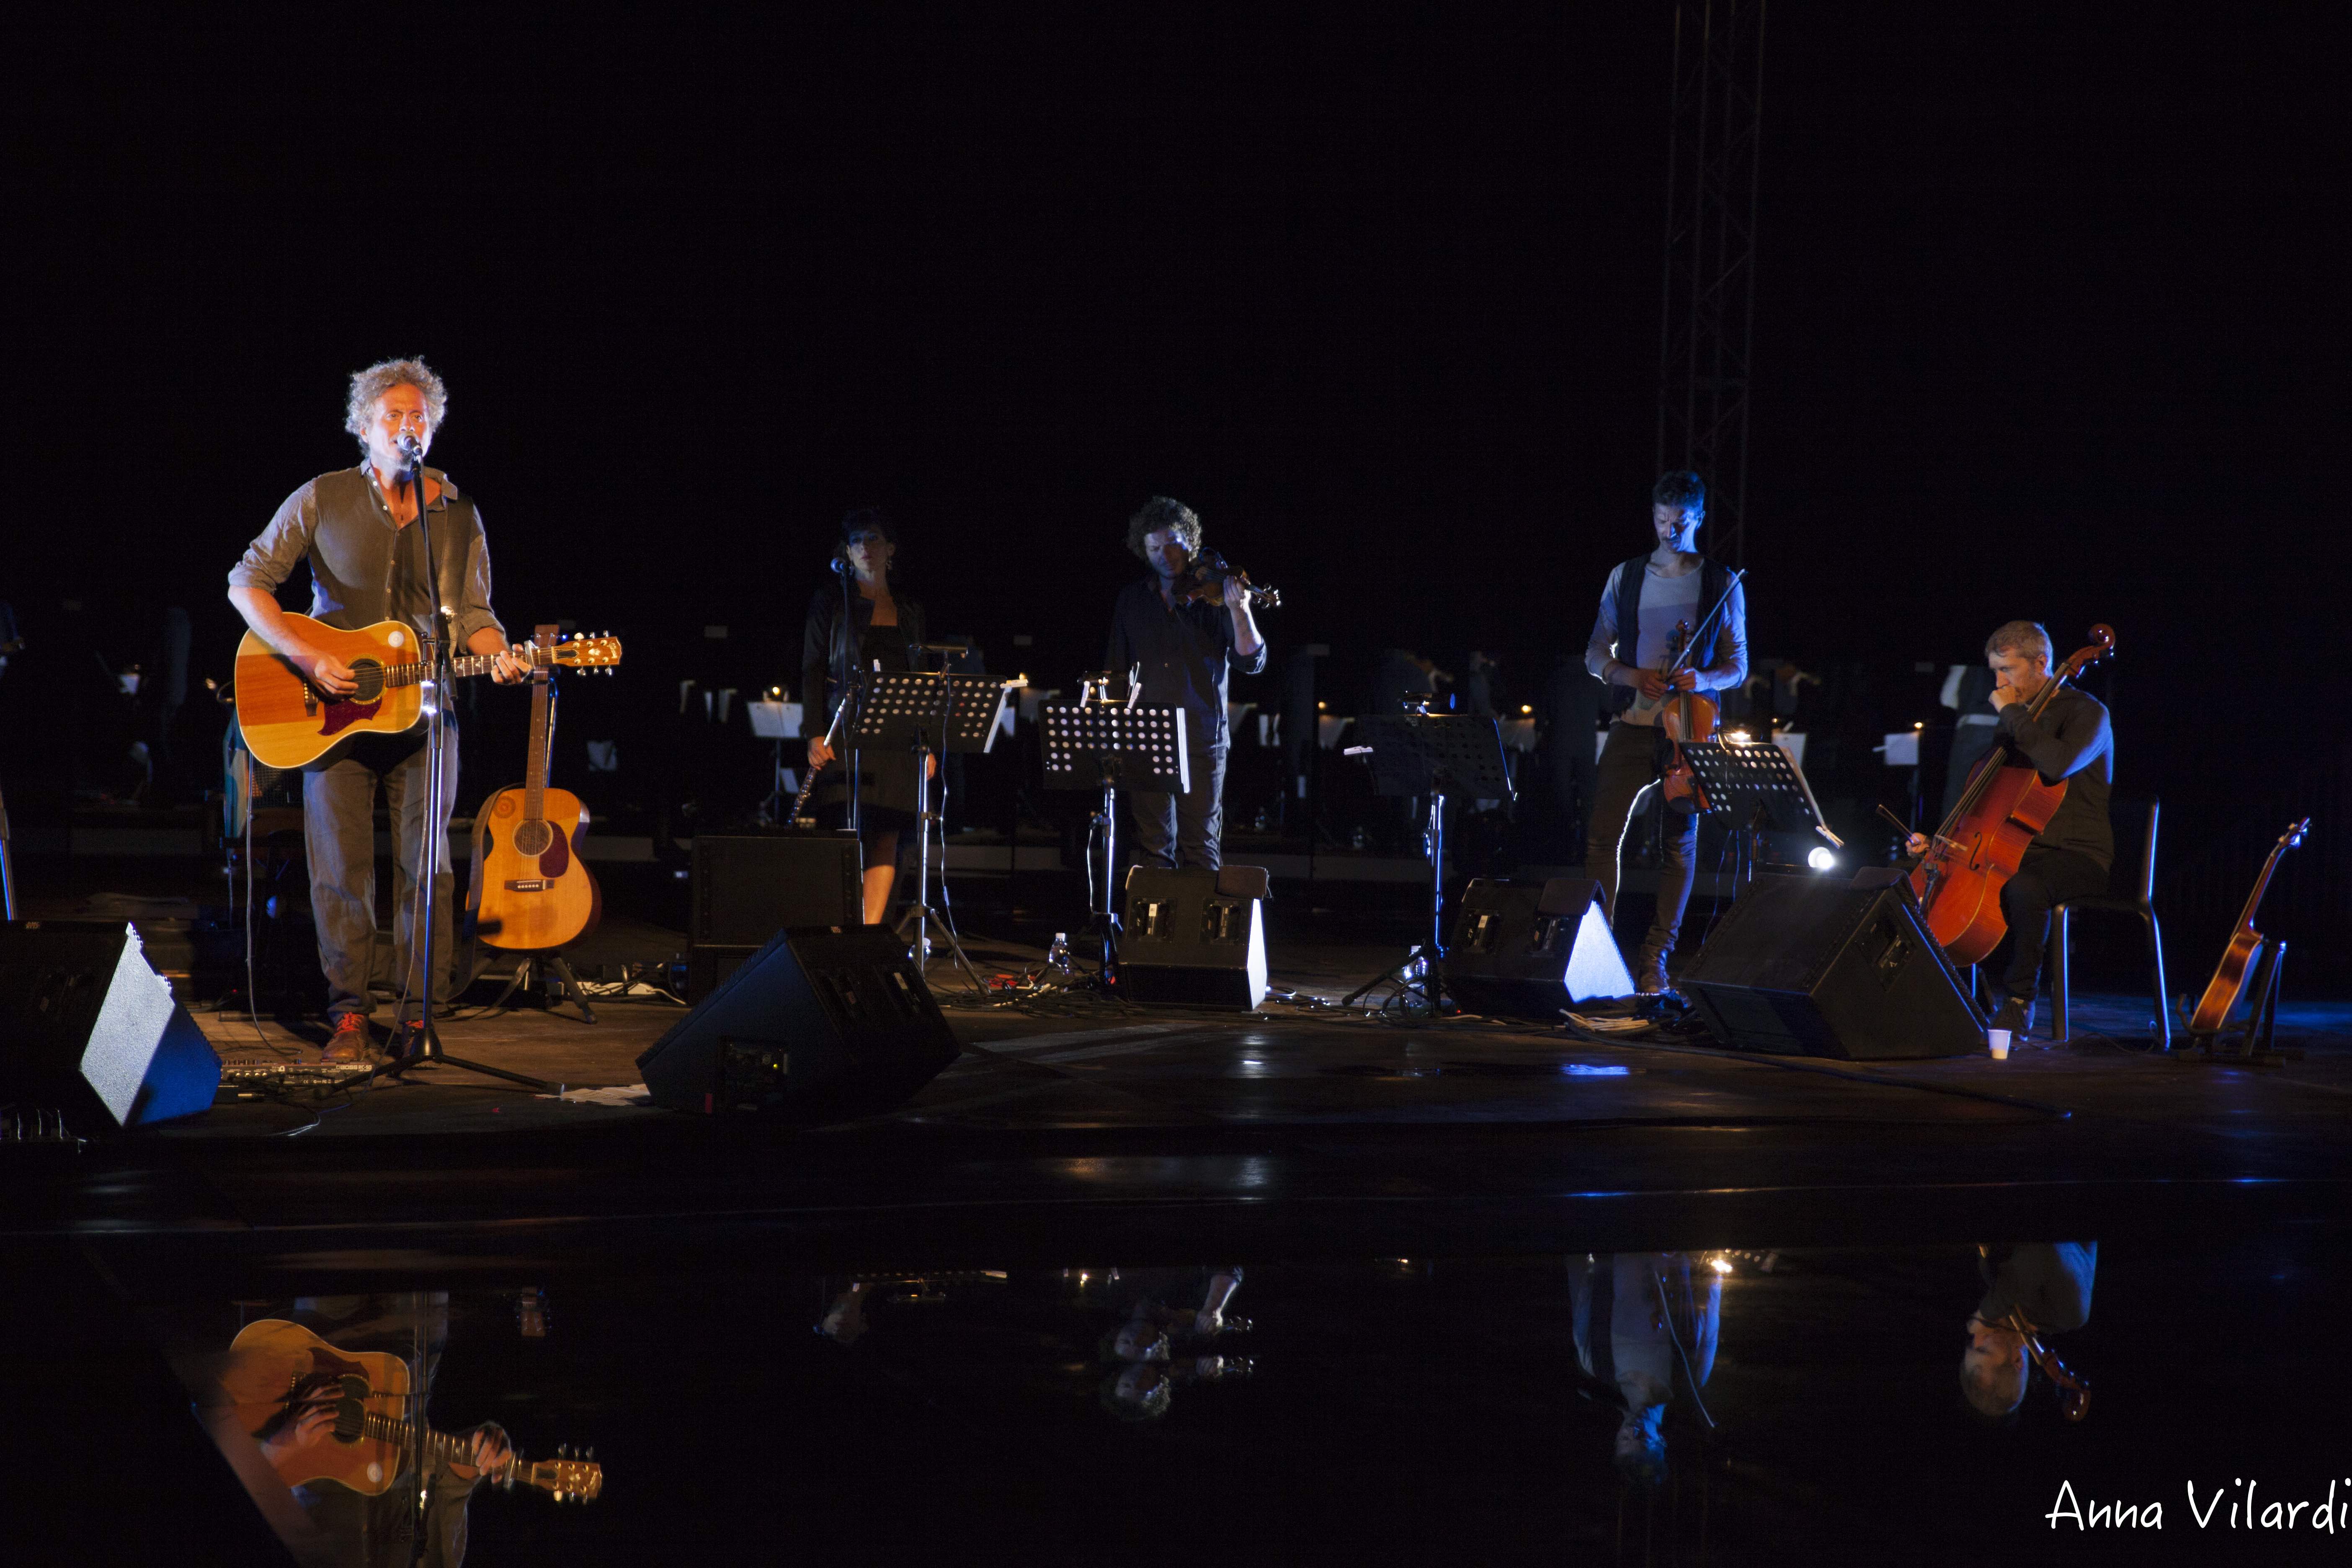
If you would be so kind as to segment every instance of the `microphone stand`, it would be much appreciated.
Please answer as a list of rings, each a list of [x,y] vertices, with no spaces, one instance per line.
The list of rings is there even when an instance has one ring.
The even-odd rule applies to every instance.
[[[845,558],[836,557],[836,569],[842,594],[842,606],[839,623],[840,660],[837,713],[850,700],[851,678],[858,650],[853,612],[852,573]],[[845,825],[853,834],[862,833],[860,757],[853,727],[845,770],[847,791]]]
[[[530,1076],[446,1054],[433,1022],[436,990],[434,951],[439,866],[445,855],[449,783],[445,769],[446,701],[453,688],[452,632],[430,526],[422,450],[409,451],[408,481],[415,496],[425,563],[427,588],[432,599],[431,628],[425,639],[428,676],[423,684],[421,707],[426,721],[425,798],[411,921],[411,962],[422,975],[418,990],[418,1020],[407,1032],[406,1050],[368,1075],[399,1077],[420,1068],[445,1066],[459,1068],[544,1092],[550,1085]]]

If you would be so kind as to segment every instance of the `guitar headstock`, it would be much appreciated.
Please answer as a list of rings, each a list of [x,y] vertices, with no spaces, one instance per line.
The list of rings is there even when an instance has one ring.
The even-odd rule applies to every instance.
[[[562,643],[532,647],[532,661],[535,665],[562,666],[587,671],[604,670],[608,672],[622,661],[622,641],[607,633],[577,635]]]
[[[571,1458],[567,1449],[559,1449],[558,1458],[536,1461],[517,1460],[509,1476],[509,1485],[518,1481],[548,1492],[557,1503],[594,1501],[602,1490],[602,1469],[591,1458]]]
[[[2281,837],[2278,842],[2281,848],[2289,849],[2299,847],[2312,825],[2313,818],[2306,816],[2300,822],[2291,826]]]

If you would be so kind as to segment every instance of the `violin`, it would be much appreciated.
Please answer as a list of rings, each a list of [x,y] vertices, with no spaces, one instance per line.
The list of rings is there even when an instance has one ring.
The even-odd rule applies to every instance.
[[[1282,601],[1279,589],[1253,585],[1246,573],[1231,567],[1219,552],[1206,546],[1193,557],[1189,568],[1175,580],[1171,595],[1172,604],[1191,602],[1223,603],[1226,579],[1237,577],[1246,592],[1248,602],[1254,609],[1279,608]]]
[[[1953,963],[1963,966],[1983,961],[2007,932],[2000,895],[2034,838],[2045,828],[2066,795],[2066,781],[2046,782],[2004,742],[1979,763],[1948,817],[1935,835],[1909,881],[1930,931]],[[2092,642],[2067,658],[2027,706],[2028,717],[2039,718],[2058,691],[2114,651],[2115,633],[2104,624],[2091,627]]]
[[[1716,699],[1692,691],[1670,691],[1664,698],[1654,699],[1637,695],[1632,706],[1634,713],[1657,713],[1670,742],[1668,765],[1661,781],[1667,808],[1683,814],[1704,813],[1715,809],[1700,780],[1681,750],[1683,744],[1712,742],[1721,708]],[[1669,645],[1669,660],[1662,674],[1669,682],[1692,665],[1695,656],[1746,574],[1744,569],[1731,574],[1719,598],[1694,629],[1686,620],[1678,623]]]
[[[2253,887],[2230,943],[2195,1011],[2189,1026],[2191,1035],[2210,1039],[2224,1027],[2243,992],[2253,960],[2265,940],[2252,923],[2284,853],[2301,845],[2312,824],[2309,816],[2288,827],[2278,840]]]
[[[1686,742],[1705,742],[1713,740],[1721,708],[1717,699],[1694,691],[1675,691],[1664,700],[1659,721],[1669,737],[1669,761],[1661,779],[1666,807],[1685,815],[1712,811],[1713,804],[1694,768],[1680,748]],[[1694,639],[1687,620],[1679,622],[1669,646],[1669,663],[1664,673],[1669,681],[1689,665]]]

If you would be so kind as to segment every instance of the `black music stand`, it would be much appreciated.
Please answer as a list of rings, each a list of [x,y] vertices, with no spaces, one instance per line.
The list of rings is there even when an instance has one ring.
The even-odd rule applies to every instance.
[[[1742,845],[1741,882],[1754,880],[1758,844],[1765,826],[1788,832],[1812,831],[1833,848],[1843,847],[1843,841],[1828,827],[1801,771],[1785,750],[1770,742],[1696,742],[1681,743],[1681,752],[1689,762],[1709,802],[1708,815],[1730,817]]]
[[[1119,784],[1179,794],[1189,792],[1189,737],[1183,709],[1084,699],[1099,688],[1091,680],[1083,689],[1079,705],[1039,707],[1042,734],[1043,776],[1046,787],[1101,790],[1101,805],[1094,825],[1100,827],[1105,853],[1100,908],[1090,910],[1090,924],[1102,942],[1102,973],[1107,981],[1116,973],[1118,931],[1116,841],[1116,801]],[[1087,870],[1091,880],[1094,867],[1090,851]]]
[[[1492,717],[1465,714],[1402,713],[1359,718],[1355,738],[1366,743],[1347,748],[1347,754],[1369,756],[1375,795],[1394,797],[1427,796],[1429,804],[1423,847],[1433,876],[1432,941],[1426,949],[1414,945],[1401,963],[1371,979],[1341,1000],[1349,1005],[1381,984],[1393,984],[1407,993],[1417,991],[1433,1012],[1437,999],[1429,987],[1433,965],[1444,958],[1444,804],[1447,794],[1466,792],[1475,799],[1514,800],[1515,794],[1503,752],[1498,721]]]
[[[910,942],[919,970],[928,972],[929,926],[940,923],[956,963],[982,995],[987,988],[961,949],[953,931],[929,906],[929,835],[940,817],[931,807],[930,770],[934,758],[948,752],[984,752],[992,748],[1010,690],[1018,683],[988,677],[922,672],[875,671],[867,676],[867,689],[847,730],[850,744],[858,749],[898,747],[915,753],[918,791],[919,885],[908,914],[916,928]]]
[[[783,760],[784,742],[800,738],[800,725],[787,713],[788,704],[779,699],[753,700],[744,705],[754,737],[771,740],[773,745],[772,791],[759,806],[756,820],[762,825],[780,824],[789,826],[781,815],[790,805],[786,788],[787,771]]]

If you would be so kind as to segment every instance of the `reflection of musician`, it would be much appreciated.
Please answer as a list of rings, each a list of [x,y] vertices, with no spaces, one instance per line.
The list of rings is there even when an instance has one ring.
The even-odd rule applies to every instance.
[[[336,628],[357,629],[385,620],[400,620],[434,636],[436,605],[446,608],[457,651],[499,656],[494,679],[513,684],[528,675],[527,665],[509,655],[502,626],[490,607],[490,574],[480,514],[446,475],[422,463],[446,410],[443,381],[421,360],[386,360],[352,376],[345,426],[362,444],[363,462],[356,468],[323,475],[297,489],[229,574],[228,597],[255,632],[318,689],[341,697],[358,690],[353,670],[331,654],[310,646],[281,612],[274,595],[299,563],[308,562],[313,592],[310,615]],[[421,991],[422,972],[409,950],[425,820],[426,757],[423,732],[360,736],[340,761],[304,773],[304,843],[331,1022],[330,1060],[357,1061],[376,1054],[369,1026],[371,968],[376,943],[373,804],[379,780],[395,828],[395,963],[405,993]],[[452,926],[447,911],[454,880],[446,841],[433,880],[436,977],[447,977]],[[418,518],[417,496],[408,481],[411,460],[421,471],[436,560],[428,575]],[[446,771],[453,797],[442,803],[445,830],[453,805],[457,740],[455,723],[445,723]]]
[[[1994,1420],[2004,1419],[2022,1403],[2030,1375],[2028,1339],[2081,1328],[2089,1315],[2097,1259],[2096,1241],[2026,1244],[1979,1250],[1987,1291],[1965,1325],[1970,1337],[1961,1361],[1960,1380],[1964,1399],[1980,1414]]]
[[[1615,1390],[1623,1407],[1614,1443],[1614,1462],[1632,1479],[1654,1485],[1665,1470],[1664,1413],[1681,1370],[1680,1384],[1695,1394],[1710,1377],[1719,1338],[1722,1279],[1713,1268],[1694,1272],[1688,1253],[1591,1254],[1570,1263],[1574,1339],[1580,1365],[1587,1374]]]
[[[2014,753],[2032,764],[2046,782],[2067,781],[2067,793],[2047,825],[2025,850],[2018,870],[2000,887],[2000,903],[2011,943],[2000,1005],[1990,1024],[2021,1037],[2031,1027],[2041,962],[2048,939],[2051,910],[2060,902],[2105,892],[2115,849],[2108,812],[2114,752],[2108,712],[2095,699],[2070,685],[2056,691],[2038,719],[2028,714],[2029,706],[2051,681],[2053,650],[2046,630],[2036,622],[2012,621],[1998,628],[1987,641],[1987,662],[1997,682],[1989,700],[1998,713],[1997,728]],[[1927,835],[1914,833],[1905,847],[1915,861],[1930,847]]]
[[[1653,489],[1652,522],[1656,548],[1618,565],[1605,584],[1585,658],[1588,669],[1612,689],[1603,698],[1616,711],[1599,761],[1586,856],[1586,868],[1601,882],[1612,921],[1620,881],[1622,844],[1629,824],[1662,777],[1668,744],[1657,703],[1672,691],[1708,691],[1738,687],[1748,675],[1744,595],[1725,569],[1696,552],[1696,532],[1704,519],[1705,488],[1696,473],[1677,472],[1663,476]],[[1696,815],[1669,812],[1665,821],[1665,856],[1652,926],[1633,966],[1638,991],[1652,994],[1667,989],[1667,964],[1696,877]],[[1678,623],[1696,625],[1722,600],[1712,644],[1670,681],[1660,672],[1673,660],[1667,651]]]
[[[1102,1380],[1097,1395],[1107,1411],[1126,1421],[1157,1420],[1167,1415],[1177,1385],[1249,1377],[1255,1364],[1247,1358],[1216,1352],[1213,1347],[1222,1334],[1247,1331],[1247,1320],[1229,1317],[1225,1311],[1243,1279],[1243,1270],[1235,1266],[1188,1270],[1120,1270],[1118,1277],[1136,1294],[1124,1321],[1104,1335],[1098,1346],[1101,1360],[1116,1367]]]
[[[818,785],[817,803],[831,827],[847,826],[849,791],[846,778],[849,742],[838,734],[828,746],[824,733],[841,702],[845,682],[857,675],[918,669],[926,631],[921,605],[896,593],[891,580],[898,546],[894,526],[880,508],[859,508],[845,515],[835,568],[842,579],[819,589],[811,604],[803,638],[803,695],[812,731],[807,758],[812,770],[832,769]],[[902,835],[913,829],[919,798],[912,751],[859,749],[858,824],[864,855],[864,919],[867,924],[881,924],[888,908]],[[848,620],[843,620],[844,582],[848,584]]]
[[[415,1538],[422,1536],[424,1563],[456,1568],[467,1554],[469,1498],[484,1473],[497,1473],[512,1458],[506,1435],[495,1423],[487,1423],[467,1435],[464,1461],[442,1460],[430,1468],[421,1531],[415,1514],[419,1491],[413,1468],[406,1468],[372,1496],[324,1479],[292,1487],[291,1499],[316,1538],[304,1539],[266,1498],[257,1497],[299,1561],[353,1565],[407,1564]],[[303,1298],[284,1317],[346,1352],[377,1352],[409,1359],[422,1342],[425,1363],[410,1366],[410,1389],[428,1393],[446,1339],[449,1305],[445,1292],[390,1296]],[[336,1405],[344,1394],[339,1376],[313,1373],[287,1393],[287,1409],[250,1436],[273,1472],[304,1473],[303,1450],[335,1447]],[[406,1444],[384,1444],[383,1448],[409,1462],[414,1454]],[[415,1414],[429,1410],[428,1400],[413,1405]]]
[[[1124,589],[1116,600],[1104,667],[1120,676],[1139,664],[1142,704],[1183,709],[1191,748],[1191,790],[1183,795],[1129,788],[1142,862],[1165,867],[1186,864],[1215,869],[1221,865],[1222,791],[1228,748],[1226,694],[1230,668],[1255,675],[1264,669],[1267,654],[1239,576],[1226,577],[1222,605],[1175,600],[1176,588],[1202,545],[1202,525],[1192,510],[1167,497],[1153,497],[1129,521],[1128,547],[1151,567],[1153,574]]]

